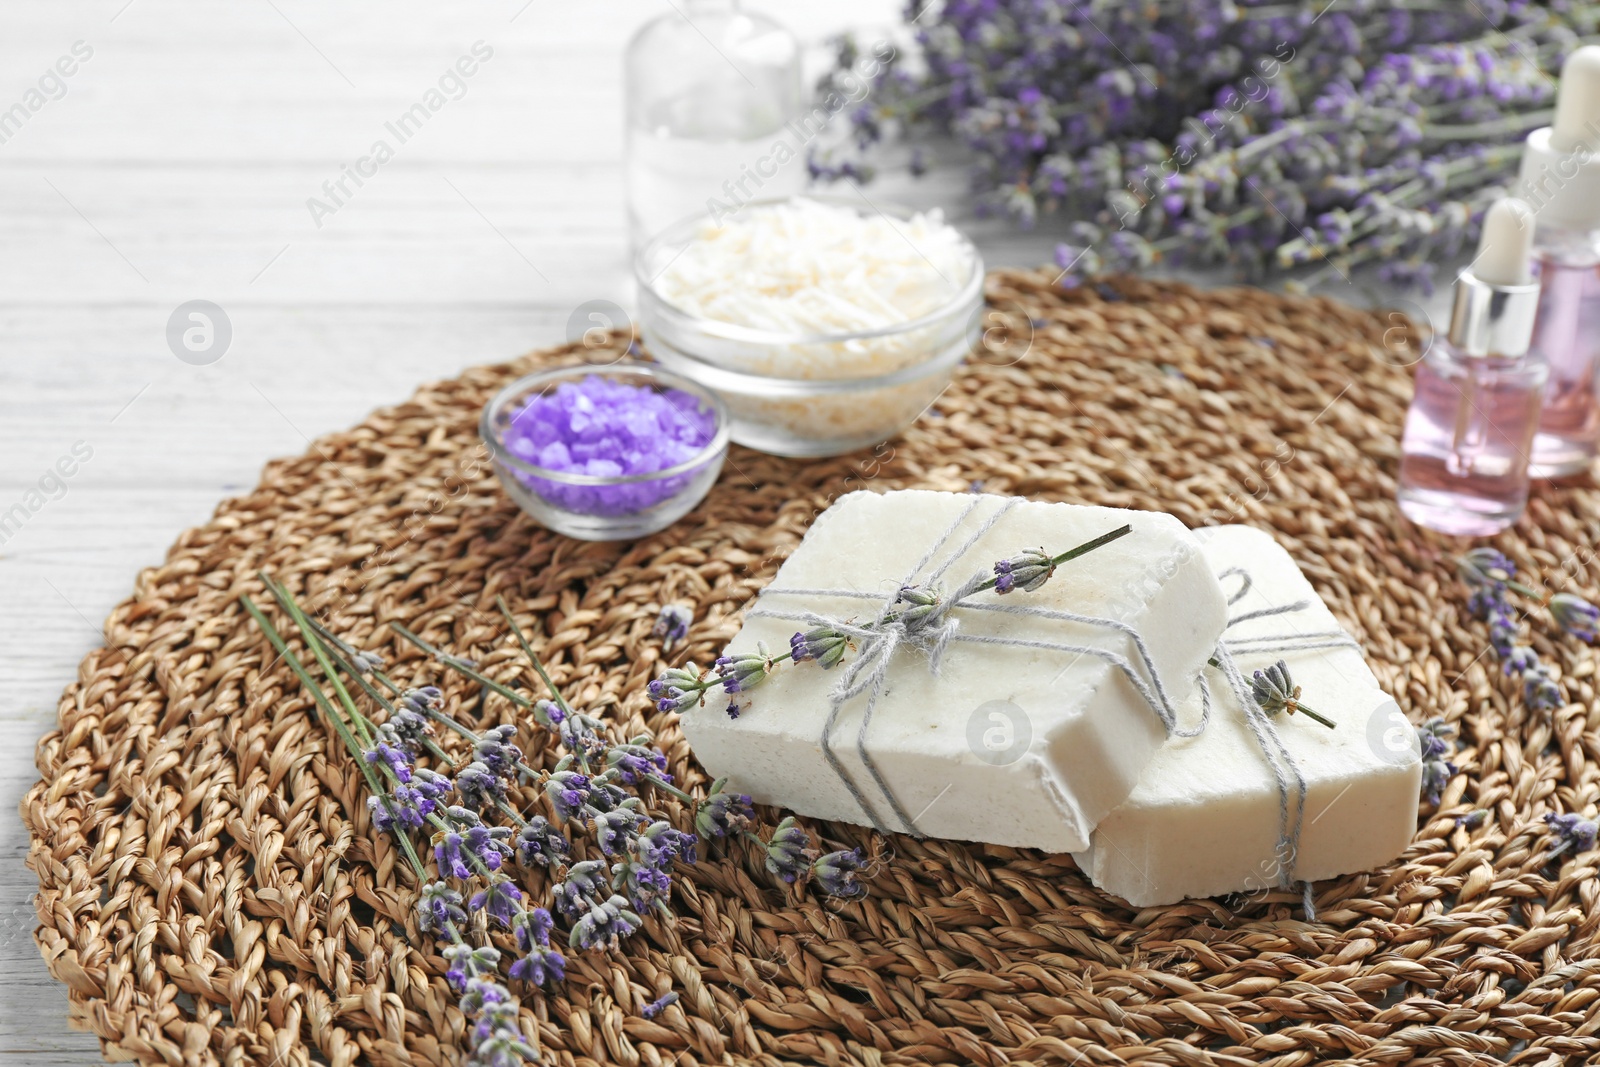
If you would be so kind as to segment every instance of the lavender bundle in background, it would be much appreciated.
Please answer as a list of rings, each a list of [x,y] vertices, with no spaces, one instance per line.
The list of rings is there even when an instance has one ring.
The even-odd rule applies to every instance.
[[[1301,285],[1378,260],[1383,281],[1432,287],[1432,261],[1455,254],[1515,171],[1523,136],[1550,121],[1556,71],[1567,52],[1600,31],[1600,3],[1539,4],[1503,0],[1448,6],[1420,3],[1234,3],[1227,0],[1167,0],[1132,6],[1109,0],[1055,3],[1032,0],[911,0],[906,14],[918,46],[886,62],[851,119],[851,145],[812,157],[813,174],[822,178],[867,178],[866,154],[894,135],[920,142],[910,156],[913,173],[928,167],[926,140],[942,139],[969,161],[976,208],[1031,226],[1042,212],[1074,219],[1058,252],[1067,282],[1097,271],[1228,264],[1250,277],[1316,265]],[[839,71],[856,62],[855,45],[840,48]]]

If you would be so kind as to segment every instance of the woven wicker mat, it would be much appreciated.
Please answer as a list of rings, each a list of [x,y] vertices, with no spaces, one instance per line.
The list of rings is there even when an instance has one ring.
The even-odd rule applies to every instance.
[[[1534,634],[1540,656],[1561,668],[1572,704],[1554,714],[1528,714],[1491,661],[1452,572],[1452,544],[1410,528],[1392,506],[1397,436],[1410,378],[1381,347],[1388,320],[1330,302],[1127,280],[1060,293],[1045,272],[993,276],[990,298],[1033,319],[1032,351],[1012,366],[974,362],[912,431],[874,451],[826,461],[790,462],[736,448],[709,499],[676,527],[634,544],[587,545],[548,534],[514,509],[484,465],[474,432],[480,405],[514,374],[575,357],[558,349],[421,388],[414,397],[265,470],[260,486],[179,539],[165,564],[144,571],[60,702],[60,727],[37,748],[42,781],[26,797],[44,957],[110,1056],[149,1064],[456,1064],[462,1025],[436,945],[408,925],[411,890],[389,845],[373,841],[355,768],[236,601],[267,570],[328,615],[336,632],[387,655],[398,680],[442,684],[455,713],[469,720],[507,721],[510,705],[430,666],[385,627],[392,619],[522,685],[519,656],[491,606],[504,593],[577,704],[658,737],[690,789],[706,785],[672,717],[651,709],[642,691],[665,661],[650,628],[662,603],[692,602],[697,621],[671,660],[709,660],[736,631],[738,613],[829,500],[854,488],[984,489],[1044,499],[1166,510],[1190,525],[1239,520],[1272,529],[1365,648],[1376,672],[1414,721],[1442,714],[1460,727],[1459,771],[1399,862],[1315,886],[1320,920],[1309,925],[1289,894],[1134,910],[1090,886],[1068,857],[814,825],[831,848],[860,844],[876,856],[868,899],[843,906],[773,884],[746,847],[716,847],[677,881],[674,923],[652,922],[619,953],[581,953],[558,995],[522,990],[525,1027],[550,1063],[1127,1064],[1579,1062],[1600,1053],[1600,890],[1591,853],[1548,862],[1547,811],[1593,812],[1600,790],[1591,651]],[[1525,519],[1497,542],[1533,575],[1593,595],[1599,583],[1600,494],[1587,482],[1539,489]],[[682,999],[651,1021],[639,1007],[669,989]],[[1455,817],[1480,806],[1492,813],[1479,830],[1457,828]],[[540,734],[522,731],[531,760],[549,762]]]

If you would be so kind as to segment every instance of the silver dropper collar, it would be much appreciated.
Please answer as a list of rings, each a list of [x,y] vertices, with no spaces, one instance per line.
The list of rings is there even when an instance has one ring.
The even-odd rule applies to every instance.
[[[1512,358],[1526,354],[1530,346],[1538,304],[1539,286],[1536,282],[1524,285],[1501,285],[1485,282],[1468,270],[1462,272],[1455,284],[1453,305],[1448,339],[1464,355],[1474,357],[1494,356]]]

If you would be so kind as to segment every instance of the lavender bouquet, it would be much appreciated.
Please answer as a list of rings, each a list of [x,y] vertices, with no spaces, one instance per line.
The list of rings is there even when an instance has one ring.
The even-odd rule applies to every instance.
[[[438,649],[394,621],[389,627],[444,666],[513,703],[537,739],[564,753],[548,770],[528,762],[516,742],[523,729],[507,723],[476,731],[447,713],[440,688],[400,686],[386,673],[380,656],[355,649],[306,614],[284,588],[261,576],[282,611],[291,620],[321,677],[320,681],[249,596],[242,603],[314,700],[364,776],[371,825],[397,842],[414,879],[416,928],[442,941],[447,975],[468,1025],[468,1063],[474,1067],[506,1067],[540,1058],[523,1033],[511,984],[547,988],[566,979],[567,952],[612,950],[644,927],[649,916],[671,920],[672,873],[697,861],[697,849],[717,841],[753,843],[767,870],[783,883],[810,882],[829,897],[851,900],[865,894],[857,849],[819,855],[808,831],[787,817],[764,839],[750,798],[716,782],[700,797],[674,786],[666,757],[647,736],[619,739],[601,721],[566,702],[503,601],[499,610],[549,697],[537,699],[486,676],[470,661]],[[545,872],[551,885],[547,907],[537,904],[513,871]],[[694,832],[679,828],[654,806],[661,796],[676,798],[688,810]],[[648,1018],[677,999],[670,991],[640,1009]],[[530,786],[537,799],[527,808],[513,803],[517,785]],[[588,858],[576,859],[578,835],[585,835]],[[421,851],[412,835],[428,835]]]
[[[906,14],[917,46],[909,50],[878,49],[867,94],[861,97],[855,42],[841,43],[837,66],[819,88],[861,102],[849,113],[850,143],[812,153],[814,177],[863,181],[873,173],[866,153],[893,136],[919,141],[909,160],[913,173],[926,169],[929,139],[966,149],[977,208],[1031,226],[1042,213],[1073,218],[1057,254],[1068,285],[1084,274],[1167,265],[1229,264],[1247,275],[1316,266],[1297,283],[1307,287],[1368,261],[1382,261],[1381,281],[1431,287],[1431,262],[1454,254],[1515,170],[1525,133],[1549,122],[1559,62],[1600,28],[1600,3],[1491,0],[1455,5],[1434,0],[1271,2],[1267,0],[1063,0],[910,0]]]

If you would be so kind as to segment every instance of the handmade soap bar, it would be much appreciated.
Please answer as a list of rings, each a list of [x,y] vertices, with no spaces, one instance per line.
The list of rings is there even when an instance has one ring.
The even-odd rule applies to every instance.
[[[759,688],[737,695],[743,713],[731,720],[724,693],[685,713],[682,726],[701,764],[757,799],[800,814],[934,836],[1065,851],[1084,848],[1095,823],[1124,799],[1165,737],[1162,718],[1125,672],[1105,657],[1121,657],[1159,704],[1156,679],[1175,704],[1192,689],[1226,622],[1223,595],[1190,533],[1174,518],[1162,514],[926,491],[847,494],[821,515],[746,617],[729,653],[753,652],[760,641],[777,654],[789,650],[792,635],[825,619],[870,623],[903,585],[937,588],[947,596],[976,574],[992,576],[994,563],[1034,548],[1053,556],[1128,524],[1131,533],[1059,568],[1052,579],[1034,591],[978,592],[946,616],[949,632],[901,641],[887,656],[879,684],[839,703],[831,695],[855,659],[871,651],[862,641],[829,671],[812,662],[781,665]],[[994,606],[1114,619],[1143,636],[1154,678],[1129,633],[1111,625],[996,611]]]
[[[1282,658],[1308,706],[1337,724],[1332,730],[1298,715],[1279,714],[1270,721],[1308,786],[1292,873],[1294,879],[1321,879],[1382,866],[1403,852],[1415,832],[1420,776],[1419,744],[1414,730],[1378,683],[1356,647],[1263,651],[1275,638],[1302,635],[1294,644],[1311,645],[1343,632],[1288,553],[1263,531],[1237,526],[1197,531],[1207,561],[1231,597],[1248,588],[1230,607],[1230,619],[1307,600],[1302,610],[1239,621],[1222,637],[1246,679]],[[1174,738],[1151,759],[1130,797],[1098,824],[1089,848],[1074,857],[1096,885],[1140,907],[1226,893],[1262,891],[1277,887],[1288,861],[1280,846],[1280,788],[1226,680],[1213,668],[1206,673],[1214,704],[1207,728],[1197,738]],[[1179,720],[1189,726],[1201,715],[1197,695]],[[1292,817],[1299,800],[1291,775],[1287,794]]]

